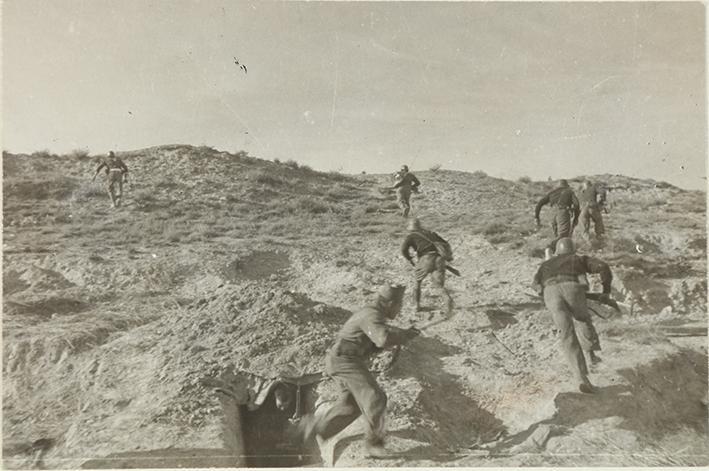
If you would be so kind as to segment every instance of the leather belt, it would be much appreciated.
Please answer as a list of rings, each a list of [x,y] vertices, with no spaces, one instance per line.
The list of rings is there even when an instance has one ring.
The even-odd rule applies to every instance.
[[[545,287],[551,285],[568,282],[573,282],[578,284],[579,282],[578,276],[574,275],[557,275],[546,280],[545,279],[544,285]]]

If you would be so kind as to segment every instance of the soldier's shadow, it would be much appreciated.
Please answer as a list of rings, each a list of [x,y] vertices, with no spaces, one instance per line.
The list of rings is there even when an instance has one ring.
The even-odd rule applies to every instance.
[[[416,439],[431,444],[406,451],[409,456],[421,455],[434,461],[445,462],[455,458],[453,454],[455,450],[470,448],[478,444],[490,442],[505,433],[504,423],[493,414],[483,408],[469,395],[465,393],[464,380],[458,376],[447,371],[442,359],[463,352],[459,348],[444,343],[439,338],[421,335],[410,342],[387,374],[394,378],[414,378],[422,385],[422,389],[411,406],[413,415],[422,423],[410,433],[406,430],[392,433],[392,435]],[[432,423],[430,427],[424,426],[425,422]]]

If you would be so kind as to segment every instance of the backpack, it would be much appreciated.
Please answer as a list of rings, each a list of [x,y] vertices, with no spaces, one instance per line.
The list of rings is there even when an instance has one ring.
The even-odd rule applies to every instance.
[[[428,234],[424,234],[422,230],[415,232],[429,242],[433,244],[437,252],[444,260],[449,261],[453,261],[453,256],[452,249],[449,243],[436,234],[428,232],[433,237],[429,237]]]

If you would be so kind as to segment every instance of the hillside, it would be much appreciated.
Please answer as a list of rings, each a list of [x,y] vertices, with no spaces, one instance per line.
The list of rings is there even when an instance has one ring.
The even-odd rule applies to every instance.
[[[286,370],[294,374],[319,372],[326,349],[348,313],[369,301],[378,285],[389,280],[411,285],[410,269],[398,252],[406,229],[385,175],[347,175],[317,172],[293,162],[277,163],[202,147],[173,145],[119,153],[132,174],[123,207],[113,210],[100,182],[90,183],[96,163],[89,156],[3,155],[3,467],[26,468],[230,466],[221,401],[203,381],[235,369],[267,377]],[[400,453],[394,460],[379,462],[359,458],[358,422],[343,433],[334,452],[337,466],[709,465],[707,401],[706,194],[652,181],[613,175],[592,176],[610,185],[611,213],[604,216],[609,240],[604,248],[591,247],[576,234],[580,252],[595,254],[613,265],[613,297],[623,304],[622,316],[594,303],[604,361],[592,369],[591,378],[600,391],[592,396],[575,393],[558,350],[550,317],[529,287],[549,236],[547,207],[542,211],[543,229],[534,229],[533,205],[558,182],[508,181],[477,173],[412,169],[422,182],[422,193],[413,197],[413,213],[451,242],[462,277],[448,279],[456,301],[455,317],[425,330],[387,369],[388,355],[378,362],[381,383],[389,396],[390,447]],[[425,281],[423,299],[433,309],[416,314],[409,298],[397,323],[403,326],[439,319],[442,301]],[[324,400],[332,396],[331,383],[323,382],[317,392]]]

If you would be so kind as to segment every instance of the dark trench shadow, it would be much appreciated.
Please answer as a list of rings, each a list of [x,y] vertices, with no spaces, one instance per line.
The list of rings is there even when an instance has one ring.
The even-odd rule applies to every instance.
[[[440,451],[454,448],[468,448],[478,444],[491,441],[506,431],[503,422],[482,407],[464,392],[458,376],[446,372],[441,358],[454,355],[463,352],[458,348],[444,343],[437,337],[419,336],[409,344],[389,373],[392,378],[416,378],[423,387],[413,406],[434,422],[435,426],[431,429],[413,429],[411,437],[431,444],[405,452],[424,455],[428,458],[438,462],[445,462],[451,459],[448,454],[441,454]]]
[[[635,368],[622,369],[617,372],[626,380],[627,384],[600,388],[593,394],[570,392],[560,393],[555,397],[556,413],[552,418],[534,424],[524,431],[514,435],[495,448],[494,452],[502,454],[511,447],[524,441],[542,424],[562,426],[562,430],[568,430],[590,421],[612,417],[619,417],[623,419],[618,427],[636,433],[641,440],[657,441],[686,427],[706,437],[709,431],[707,409],[701,402],[707,395],[707,356],[691,349],[682,349],[678,353]]]

